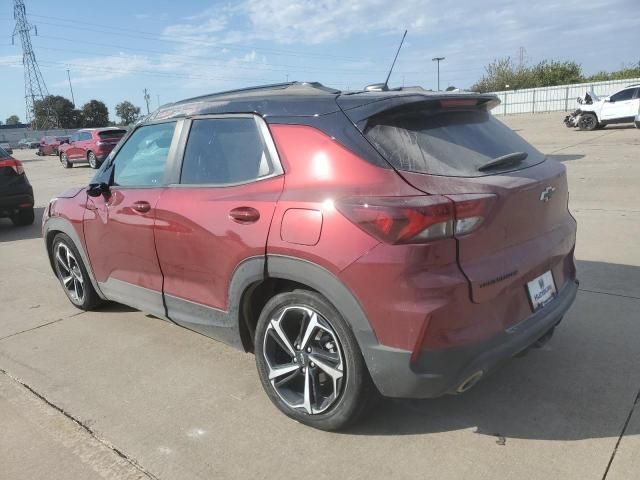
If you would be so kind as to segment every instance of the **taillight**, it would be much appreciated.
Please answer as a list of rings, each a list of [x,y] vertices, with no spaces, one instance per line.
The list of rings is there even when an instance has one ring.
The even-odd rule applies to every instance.
[[[378,197],[374,198],[356,197],[338,201],[336,206],[339,211],[362,229],[383,241],[392,244],[421,243],[453,235],[454,219],[454,212],[453,203],[444,196],[417,196],[415,197]]]
[[[8,167],[13,169],[18,175],[22,175],[24,172],[23,164],[19,160],[11,159],[0,159],[0,168],[3,167]]]
[[[455,194],[446,196],[454,202],[456,219],[455,226],[455,235],[465,235],[472,232],[480,226],[486,218],[496,198],[494,194]]]
[[[395,244],[423,243],[443,238],[468,234],[480,226],[486,216],[496,196],[492,195],[461,194],[445,196],[439,195],[403,197],[355,197],[339,200],[335,207],[347,218],[365,231],[386,243]]]

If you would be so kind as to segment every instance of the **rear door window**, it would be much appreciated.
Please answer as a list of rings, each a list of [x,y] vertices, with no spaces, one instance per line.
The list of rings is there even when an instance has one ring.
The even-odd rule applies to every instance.
[[[610,101],[613,102],[623,101],[632,99],[634,95],[635,89],[631,88],[632,89],[627,89],[619,92],[615,94],[610,97]]]
[[[445,176],[468,177],[490,175],[503,171],[516,170],[542,162],[545,157],[531,145],[485,110],[458,110],[452,111],[440,110],[430,111],[420,111],[398,112],[388,115],[382,114],[368,120],[364,135],[397,170]],[[515,152],[525,152],[528,156],[523,162],[487,172],[482,172],[477,169],[493,159]]]
[[[211,118],[194,120],[191,127],[184,155],[180,183],[187,184],[222,185],[245,183],[274,174],[277,170],[255,119],[247,117],[237,118]]]

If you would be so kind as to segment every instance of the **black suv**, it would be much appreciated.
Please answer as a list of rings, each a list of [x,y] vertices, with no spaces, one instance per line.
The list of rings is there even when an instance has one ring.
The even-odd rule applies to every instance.
[[[0,217],[9,217],[16,226],[23,226],[33,224],[34,220],[34,200],[32,187],[29,182],[23,168],[22,162],[11,157],[4,149],[0,148]]]

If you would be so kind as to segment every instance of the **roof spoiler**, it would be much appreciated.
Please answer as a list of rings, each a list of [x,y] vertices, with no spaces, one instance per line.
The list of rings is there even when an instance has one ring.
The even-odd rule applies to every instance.
[[[379,99],[368,99],[363,95],[354,95],[350,96],[342,95],[337,98],[337,102],[349,119],[363,132],[370,118],[383,114],[391,114],[402,111],[417,111],[425,109],[431,110],[456,109],[460,110],[479,109],[489,111],[501,103],[499,98],[491,94],[462,94],[458,93],[448,94],[431,94],[409,93],[405,95],[392,95]]]

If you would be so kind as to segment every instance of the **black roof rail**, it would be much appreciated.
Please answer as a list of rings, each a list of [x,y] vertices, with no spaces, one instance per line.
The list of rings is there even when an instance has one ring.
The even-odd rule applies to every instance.
[[[292,87],[297,87],[310,88],[316,90],[320,90],[330,94],[337,94],[341,93],[340,90],[333,89],[325,86],[318,82],[310,82],[290,81],[292,82],[287,82],[254,86],[212,93],[190,98],[175,103],[173,105],[193,102],[202,99],[212,99],[229,95],[274,90],[283,90]]]

